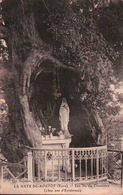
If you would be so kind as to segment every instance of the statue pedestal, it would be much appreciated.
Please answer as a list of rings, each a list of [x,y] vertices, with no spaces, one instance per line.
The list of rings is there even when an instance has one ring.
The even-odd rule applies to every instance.
[[[42,149],[45,149],[45,162],[44,166],[45,170],[50,171],[58,171],[63,170],[69,172],[71,172],[71,169],[69,155],[69,151],[65,151],[61,149],[65,149],[69,148],[69,145],[71,141],[71,137],[66,139],[65,137],[64,139],[64,135],[59,136],[53,136],[50,138],[48,134],[46,137],[43,137],[42,135]]]
[[[69,148],[69,144],[71,143],[71,138],[64,138],[63,134],[62,136],[53,136],[50,138],[48,134],[46,137],[43,137],[42,135],[42,148],[45,149],[52,149],[50,148],[54,149],[67,148]]]

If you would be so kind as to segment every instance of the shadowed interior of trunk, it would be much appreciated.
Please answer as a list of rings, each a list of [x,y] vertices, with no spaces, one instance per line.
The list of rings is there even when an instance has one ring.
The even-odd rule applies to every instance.
[[[38,126],[44,127],[46,135],[47,133],[48,135],[48,126],[51,126],[52,128],[56,128],[57,131],[61,131],[60,130],[59,111],[62,100],[64,96],[67,100],[70,110],[69,132],[73,135],[72,138],[71,146],[74,147],[88,147],[94,145],[94,141],[91,135],[91,131],[90,128],[88,121],[88,116],[85,110],[83,109],[82,108],[81,103],[79,98],[76,100],[75,96],[77,95],[77,87],[79,80],[79,78],[76,72],[72,70],[65,68],[59,67],[61,68],[55,67],[53,67],[49,69],[49,67],[45,64],[48,68],[44,69],[41,72],[41,67],[39,72],[36,72],[35,76],[33,75],[31,79],[30,90],[29,99],[30,111],[35,119]]]

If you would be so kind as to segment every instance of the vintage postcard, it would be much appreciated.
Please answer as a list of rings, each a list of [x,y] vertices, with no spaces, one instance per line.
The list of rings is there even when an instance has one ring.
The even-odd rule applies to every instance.
[[[0,194],[81,194],[85,195],[94,194],[106,195],[110,193],[116,195],[123,195],[123,89],[123,1],[121,0],[0,0],[0,106]]]

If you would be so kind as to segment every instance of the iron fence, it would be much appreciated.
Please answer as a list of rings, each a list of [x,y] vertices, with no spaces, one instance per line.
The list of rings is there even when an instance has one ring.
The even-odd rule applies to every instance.
[[[26,179],[26,181],[30,181],[33,182],[37,181],[48,182],[73,182],[90,183],[95,182],[97,185],[100,181],[104,181],[107,180],[107,146],[99,146],[97,147],[82,148],[54,149],[45,149],[29,148],[27,154],[24,158],[20,163],[15,163],[1,162],[0,165],[1,169],[0,173],[0,177],[1,181],[8,179],[16,180],[21,179],[21,180]]]
[[[28,154],[28,171],[29,175],[28,176],[30,180],[35,181],[67,181],[73,181],[75,182],[82,181],[83,183],[88,182],[92,182],[94,181],[98,183],[99,181],[106,180],[107,178],[107,147],[105,146],[98,146],[100,147],[80,148],[58,149],[36,149],[32,148],[30,152]]]

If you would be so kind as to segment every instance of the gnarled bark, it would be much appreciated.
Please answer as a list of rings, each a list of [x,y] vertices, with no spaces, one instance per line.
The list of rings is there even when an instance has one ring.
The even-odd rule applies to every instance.
[[[23,122],[24,130],[26,134],[28,139],[33,147],[41,147],[42,143],[41,138],[41,133],[38,127],[34,118],[30,112],[29,105],[29,92],[31,75],[32,75],[34,71],[40,67],[41,70],[40,71],[46,69],[44,70],[48,69],[42,65],[43,62],[47,60],[51,61],[55,68],[56,67],[60,67],[64,68],[73,69],[72,67],[68,67],[64,65],[58,60],[53,57],[50,53],[46,52],[42,52],[39,50],[33,50],[25,61],[23,65],[24,68],[23,69],[20,80],[19,86],[19,99],[21,107],[21,114]]]

